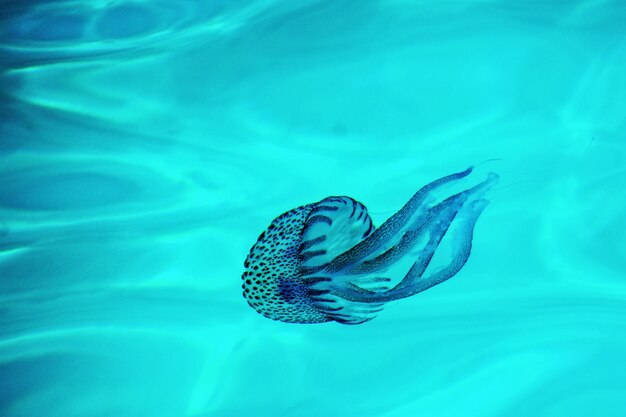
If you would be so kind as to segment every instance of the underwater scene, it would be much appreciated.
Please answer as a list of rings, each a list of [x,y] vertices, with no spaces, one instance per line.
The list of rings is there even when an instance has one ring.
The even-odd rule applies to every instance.
[[[232,0],[4,0],[0,5],[0,417],[277,417],[626,416],[626,1]]]

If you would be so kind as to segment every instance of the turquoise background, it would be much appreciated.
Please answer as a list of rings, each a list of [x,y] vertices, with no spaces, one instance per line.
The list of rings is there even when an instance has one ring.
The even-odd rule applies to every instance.
[[[299,417],[340,416],[379,417],[422,416],[625,416],[626,412],[626,3],[619,1],[190,1],[3,1],[0,24],[0,416]],[[242,262],[261,231],[282,211],[332,195],[350,195],[367,205],[377,226],[394,212],[422,185],[473,164],[502,175],[476,228],[473,253],[464,269],[450,281],[411,298],[389,304],[376,320],[362,325],[293,325],[267,320],[250,309],[241,295]]]

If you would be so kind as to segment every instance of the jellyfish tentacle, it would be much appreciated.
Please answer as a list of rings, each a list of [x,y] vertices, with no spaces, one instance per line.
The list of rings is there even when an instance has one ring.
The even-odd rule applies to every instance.
[[[353,275],[370,274],[384,270],[404,256],[413,248],[417,241],[423,234],[423,227],[418,228],[420,229],[406,232],[401,238],[399,243],[384,252],[371,260],[365,260],[352,268],[341,272],[344,274]]]
[[[473,236],[473,228],[481,212],[488,203],[488,201],[481,198],[483,191],[492,185],[497,181],[497,176],[489,176],[486,180],[471,188],[448,198],[432,209],[433,211],[432,216],[437,220],[434,226],[429,229],[429,240],[424,247],[418,254],[417,259],[412,266],[409,272],[397,286],[399,288],[408,283],[407,277],[421,277],[429,265],[441,241],[455,220],[460,224],[460,228],[469,227],[469,232],[464,234],[465,240],[462,235],[458,241],[463,243],[466,239],[471,243]],[[477,206],[481,206],[480,210],[476,211]],[[456,219],[460,216],[460,220]]]
[[[456,173],[446,176],[434,181],[418,190],[408,202],[401,209],[378,228],[372,232],[370,236],[360,242],[350,249],[333,259],[324,269],[326,272],[335,273],[343,270],[362,261],[366,258],[380,251],[382,246],[395,236],[399,235],[406,226],[411,224],[415,217],[419,215],[426,199],[430,196],[433,191],[448,183],[461,179],[467,176],[471,173],[473,168],[470,167],[464,171]]]
[[[391,279],[387,277],[374,276],[368,275],[362,276],[355,276],[351,282],[357,285],[362,288],[367,289],[371,291],[383,291],[391,289]]]
[[[410,230],[404,233],[399,243],[375,258],[371,260],[366,260],[351,269],[344,272],[345,274],[350,275],[370,274],[383,271],[406,256],[410,256],[417,244],[421,240],[428,234],[432,234],[430,230],[437,230],[433,224],[437,221],[431,209],[425,218],[425,222],[419,226],[416,230]],[[428,248],[432,248],[433,253],[438,241],[433,243],[433,236],[430,236],[426,244],[426,248],[420,252],[420,254]],[[445,232],[446,228],[439,233],[441,238]]]
[[[465,264],[470,256],[472,244],[474,227],[478,218],[489,202],[484,199],[480,199],[471,202],[467,210],[463,215],[462,223],[457,231],[461,236],[455,240],[457,247],[454,251],[455,254],[451,262],[445,267],[427,276],[423,275],[426,268],[410,271],[405,278],[393,289],[403,294],[400,298],[405,298],[423,291],[445,281],[458,273]]]
[[[366,274],[377,272],[384,270],[394,263],[407,256],[411,256],[420,240],[424,239],[426,234],[430,235],[425,247],[418,253],[419,257],[424,259],[423,266],[425,270],[437,247],[456,215],[468,199],[477,197],[495,182],[498,178],[490,175],[487,179],[473,187],[449,197],[429,210],[424,214],[415,219],[409,230],[403,234],[400,242],[373,259],[367,259],[349,269],[342,271],[343,274],[351,275]]]
[[[460,234],[455,240],[457,247],[454,252],[453,260],[445,267],[427,276],[423,275],[432,256],[429,252],[424,258],[415,262],[400,283],[390,290],[379,292],[370,291],[353,284],[346,285],[340,288],[334,287],[330,293],[349,301],[363,303],[383,303],[411,296],[423,291],[448,279],[458,273],[468,260],[471,250],[473,232],[476,221],[488,203],[485,199],[473,200],[463,207],[462,213],[456,233]]]

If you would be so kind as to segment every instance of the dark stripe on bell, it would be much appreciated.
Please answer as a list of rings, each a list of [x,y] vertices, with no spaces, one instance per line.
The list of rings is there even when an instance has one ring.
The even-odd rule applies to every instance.
[[[324,265],[313,266],[309,267],[300,265],[299,267],[299,271],[300,275],[305,276],[309,275],[314,274],[322,270],[328,264],[322,264]],[[326,279],[324,280],[326,281],[330,281],[330,278]]]
[[[298,255],[303,262],[308,260],[314,257],[326,254],[326,250],[320,250],[316,251],[308,251],[302,252]]]
[[[331,278],[327,277],[311,277],[307,278],[303,278],[302,281],[306,284],[310,286],[321,282],[327,282],[332,280]]]
[[[341,310],[345,308],[343,307],[323,307],[323,308],[318,306],[317,309],[318,311],[326,313],[336,312]]]
[[[318,205],[311,211],[310,215],[313,215],[319,212],[328,211],[337,211],[339,208],[340,207],[323,205]]]
[[[307,290],[308,295],[313,296],[317,296],[327,294],[331,291],[327,290],[311,289],[310,289]]]
[[[313,246],[322,242],[326,240],[326,235],[321,235],[313,239],[307,240],[302,242],[299,248],[300,252],[308,249]]]
[[[323,223],[327,224],[332,227],[332,220],[330,217],[322,215],[315,215],[310,217],[309,217],[306,223],[306,227],[310,227],[312,225],[320,222]]]
[[[374,317],[361,320],[344,320],[339,318],[335,318],[333,317],[334,320],[342,324],[353,325],[360,324],[364,323],[373,319],[373,318]]]
[[[335,303],[336,301],[337,300],[321,298],[317,297],[312,297],[312,301],[313,300],[317,302],[324,302]]]
[[[336,318],[344,318],[349,319],[354,317],[348,314],[343,314],[339,313],[337,314],[333,314],[333,317]]]
[[[355,214],[356,208],[356,204],[354,200],[352,200],[352,211],[350,215],[350,219]]]
[[[344,324],[361,324],[369,321],[373,319],[374,319],[374,317],[370,317],[362,319],[358,319],[354,317],[350,316],[349,315],[347,320],[346,320],[341,317],[337,317],[336,318],[334,314],[330,316],[333,318],[332,319],[339,323]],[[344,314],[338,314],[338,316],[341,316],[346,317]]]
[[[369,222],[369,226],[366,232],[364,233],[363,238],[367,237],[369,235],[373,228],[373,224],[370,218]]]

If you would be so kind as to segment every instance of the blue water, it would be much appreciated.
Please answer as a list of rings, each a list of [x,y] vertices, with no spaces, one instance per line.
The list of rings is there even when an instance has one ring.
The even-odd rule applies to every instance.
[[[619,1],[277,1],[28,1],[3,1],[0,21],[0,416],[299,417],[340,416],[377,417],[424,416],[626,416],[626,65],[626,3]],[[457,277],[412,298],[388,304],[376,320],[352,327],[339,324],[295,325],[266,320],[249,307],[240,292],[243,261],[260,232],[281,212],[332,195],[348,195],[366,204],[377,226],[396,211],[420,186],[473,164],[502,176],[476,226],[472,256]]]

